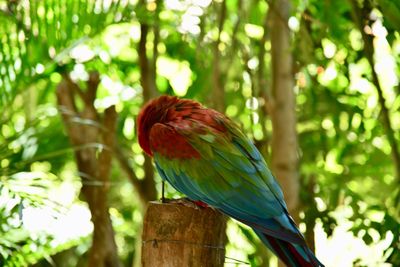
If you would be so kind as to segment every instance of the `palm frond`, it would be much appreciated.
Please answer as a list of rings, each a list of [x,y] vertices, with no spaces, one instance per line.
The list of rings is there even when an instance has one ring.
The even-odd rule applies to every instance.
[[[78,0],[70,1],[64,0],[60,1],[52,0],[45,1],[35,0],[23,0],[19,1],[0,1],[0,59],[2,63],[0,67],[0,107],[10,106],[16,95],[35,79],[35,76],[42,74],[60,59],[59,55],[63,55],[79,40],[85,37],[91,37],[99,33],[108,25],[126,20],[129,15],[128,1],[112,0]]]

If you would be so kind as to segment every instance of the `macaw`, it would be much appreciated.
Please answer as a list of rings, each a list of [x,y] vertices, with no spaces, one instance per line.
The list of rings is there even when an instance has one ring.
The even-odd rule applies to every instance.
[[[283,192],[268,167],[261,154],[250,140],[232,120],[215,110],[203,107],[200,103],[191,100],[168,96],[160,96],[146,104],[141,110],[137,118],[138,140],[141,147],[149,156],[154,158],[155,166],[163,180],[167,181],[178,191],[184,194],[192,201],[204,203],[241,222],[251,227],[266,246],[280,258],[289,267],[318,266],[323,266],[307,246],[303,237],[290,215],[284,200]]]

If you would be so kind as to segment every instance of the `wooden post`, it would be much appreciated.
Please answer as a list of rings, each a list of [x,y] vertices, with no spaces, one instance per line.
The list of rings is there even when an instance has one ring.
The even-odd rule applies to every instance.
[[[147,209],[144,219],[142,242],[142,267],[179,267],[183,266],[198,267],[216,267],[223,266],[225,254],[225,232],[226,218],[219,212],[211,208],[202,208],[188,205],[177,202],[164,203],[156,202],[150,202]]]

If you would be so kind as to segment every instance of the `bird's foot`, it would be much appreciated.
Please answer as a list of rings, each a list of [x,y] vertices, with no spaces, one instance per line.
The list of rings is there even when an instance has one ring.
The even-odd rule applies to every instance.
[[[193,208],[195,209],[206,208],[209,206],[205,203],[200,201],[193,201],[187,198],[182,198],[178,199],[173,199],[165,200],[166,202],[164,203],[175,203],[186,206],[187,207]]]
[[[208,208],[209,207],[208,204],[205,203],[201,201],[192,201],[193,203],[199,207],[204,208]]]

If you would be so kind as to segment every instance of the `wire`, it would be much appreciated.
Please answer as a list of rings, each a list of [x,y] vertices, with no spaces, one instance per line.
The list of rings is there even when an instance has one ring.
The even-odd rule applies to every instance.
[[[167,243],[182,244],[186,244],[190,245],[195,246],[218,250],[225,251],[225,246],[223,245],[219,245],[203,244],[189,241],[177,240],[157,239],[151,239],[149,240],[143,240],[142,243],[144,245],[150,243],[154,246],[152,247],[157,247],[159,242],[160,243]],[[223,257],[234,262],[226,262],[225,260],[225,263],[231,264],[235,264],[239,263],[247,265],[250,265],[250,263],[233,258],[227,256]]]

